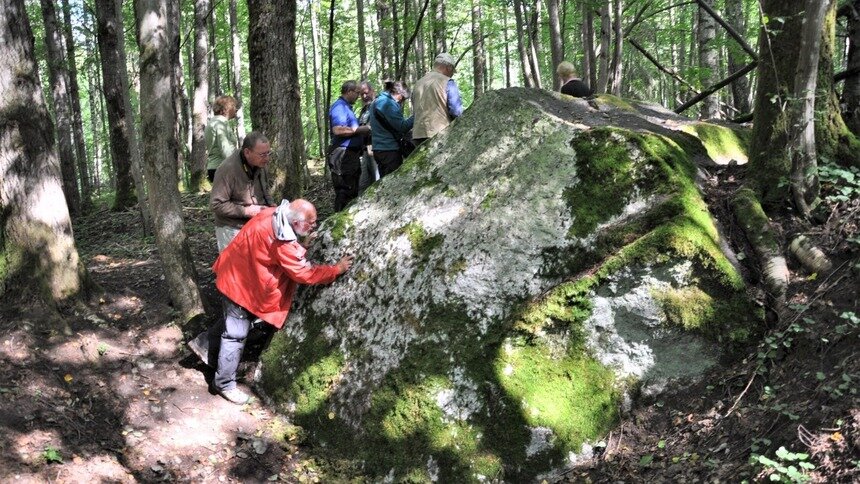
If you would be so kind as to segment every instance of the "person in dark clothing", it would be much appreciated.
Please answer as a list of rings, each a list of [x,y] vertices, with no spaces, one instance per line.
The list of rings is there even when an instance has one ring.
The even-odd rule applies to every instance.
[[[414,118],[404,119],[402,111],[402,103],[409,98],[409,93],[406,87],[401,81],[385,81],[385,89],[377,98],[372,106],[369,121],[373,133],[374,155],[379,171],[380,179],[395,170],[403,163],[403,155],[400,141],[413,126]]]
[[[361,154],[364,148],[364,137],[371,132],[368,125],[360,126],[352,107],[360,95],[360,87],[353,79],[343,83],[341,90],[341,95],[332,105],[329,112],[331,124],[332,141],[328,161],[328,166],[330,171],[335,192],[335,200],[334,207],[336,211],[342,210],[351,201],[358,196],[361,166],[360,161]]]
[[[576,97],[586,97],[592,95],[593,93],[589,86],[578,77],[574,67],[570,62],[564,61],[559,64],[556,71],[557,75],[560,77],[562,85],[560,91],[561,93]]]

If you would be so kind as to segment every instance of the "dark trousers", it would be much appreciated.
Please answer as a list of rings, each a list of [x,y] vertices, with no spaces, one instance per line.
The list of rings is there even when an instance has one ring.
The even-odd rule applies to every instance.
[[[360,151],[355,151],[340,147],[332,149],[329,158],[329,163],[335,195],[334,207],[335,211],[339,211],[346,207],[352,200],[358,196],[359,181],[361,172]]]
[[[429,139],[430,138],[413,138],[413,143],[416,147],[421,145],[421,144]]]
[[[374,151],[374,155],[379,171],[380,179],[394,171],[401,166],[403,159],[402,154],[398,151]]]

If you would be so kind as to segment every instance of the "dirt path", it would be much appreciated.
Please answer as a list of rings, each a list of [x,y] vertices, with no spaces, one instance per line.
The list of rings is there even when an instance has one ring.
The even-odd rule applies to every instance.
[[[206,369],[185,347],[181,329],[170,323],[171,313],[158,260],[154,257],[150,239],[141,239],[134,213],[112,214],[104,212],[86,219],[75,231],[91,275],[104,291],[92,304],[69,315],[70,334],[63,334],[45,325],[43,315],[5,307],[0,328],[0,425],[5,431],[0,443],[0,481],[35,482],[122,482],[187,481],[200,482],[319,481],[311,465],[284,436],[289,434],[289,424],[262,406],[258,399],[245,406],[234,405],[208,392]],[[216,304],[209,266],[215,255],[214,237],[210,237],[204,197],[186,197],[189,234],[209,307]]]

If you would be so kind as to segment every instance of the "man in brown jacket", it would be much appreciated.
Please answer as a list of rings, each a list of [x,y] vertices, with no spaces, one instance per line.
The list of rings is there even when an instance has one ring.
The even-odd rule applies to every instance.
[[[455,68],[455,61],[449,53],[441,53],[435,57],[433,70],[419,80],[414,87],[412,94],[414,113],[413,140],[418,145],[437,134],[448,126],[452,120],[462,114],[463,108],[460,93],[456,83],[452,78]]]
[[[268,139],[261,132],[250,132],[245,137],[241,148],[235,151],[217,168],[210,196],[210,207],[215,216],[215,231],[219,252],[223,250],[247,221],[266,207],[275,205],[268,193],[268,178],[265,168],[269,161],[271,151]]]

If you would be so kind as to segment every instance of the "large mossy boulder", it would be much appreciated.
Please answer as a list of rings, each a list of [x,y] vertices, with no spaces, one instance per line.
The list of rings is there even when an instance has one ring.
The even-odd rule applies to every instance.
[[[512,89],[488,92],[444,132],[416,151],[399,170],[378,183],[346,210],[326,219],[310,258],[330,262],[346,251],[356,255],[353,271],[330,286],[302,288],[288,322],[264,354],[261,388],[307,432],[314,451],[374,478],[389,480],[463,482],[499,479],[521,482],[568,466],[610,431],[629,396],[653,394],[694,381],[716,363],[728,344],[748,338],[759,324],[739,273],[721,248],[720,234],[696,185],[697,164],[716,164],[704,137],[742,146],[743,135],[718,125],[700,125],[657,108],[606,96],[587,101],[538,90]]]

